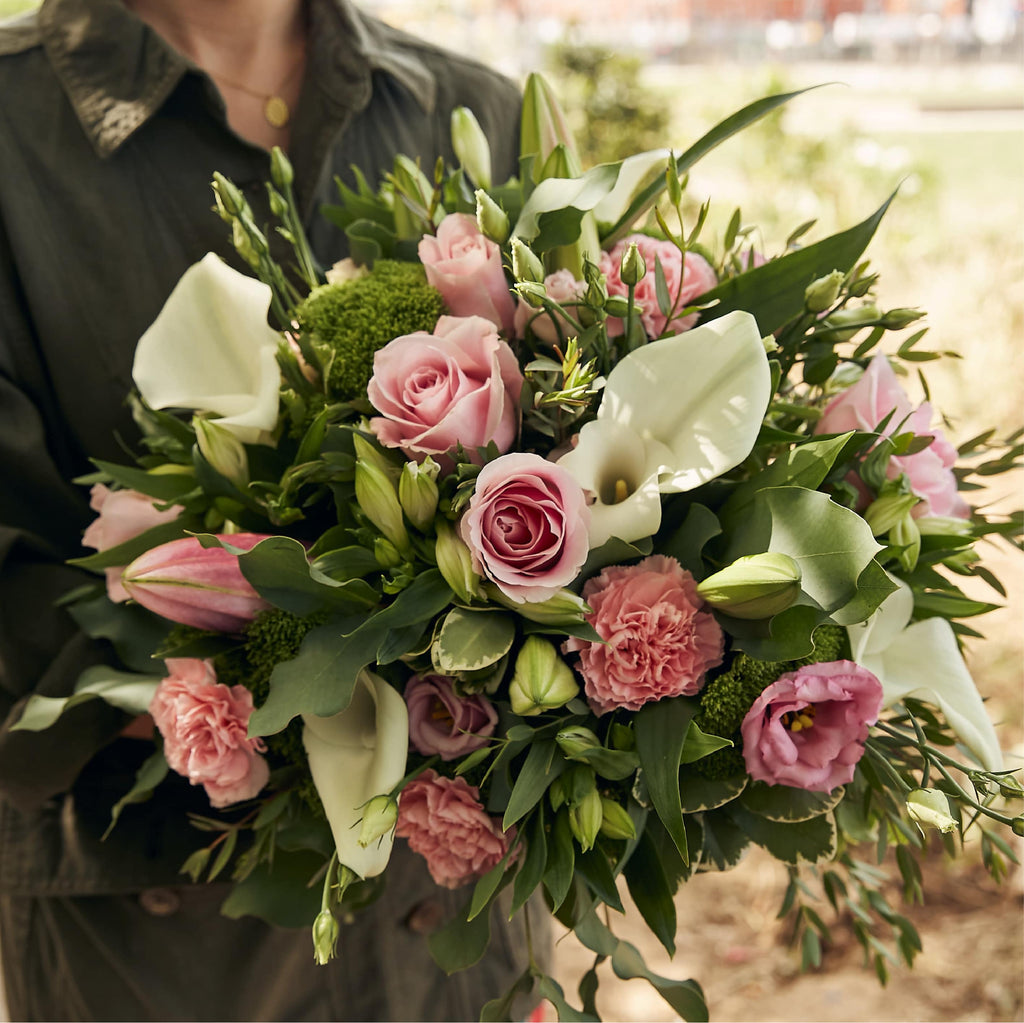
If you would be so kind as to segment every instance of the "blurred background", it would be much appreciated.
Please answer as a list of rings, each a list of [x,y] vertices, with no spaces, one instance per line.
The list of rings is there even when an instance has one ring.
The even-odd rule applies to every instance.
[[[816,240],[864,219],[898,186],[899,194],[867,253],[880,276],[881,307],[916,306],[928,310],[926,347],[960,356],[923,366],[932,398],[955,444],[993,425],[1003,437],[1024,423],[1024,9],[1018,0],[587,0],[361,0],[361,5],[398,27],[491,64],[518,81],[535,69],[547,74],[570,114],[587,164],[662,145],[680,151],[738,107],[769,93],[822,84],[714,152],[691,172],[688,193],[694,209],[710,195],[713,209],[702,240],[711,243],[738,205],[759,249],[780,254],[792,229],[810,219],[818,221],[805,240]],[[819,906],[835,937],[819,968],[803,975],[785,923],[775,919],[788,878],[782,866],[753,854],[731,873],[696,877],[678,893],[679,951],[672,962],[629,913],[613,927],[641,947],[651,968],[668,976],[701,980],[716,1020],[1020,1020],[1024,1011],[1024,883],[1017,867],[1000,887],[987,876],[975,841],[968,839],[966,855],[953,862],[936,842],[925,864],[925,904],[903,909],[921,931],[924,947],[913,972],[892,965],[888,985],[882,989],[845,919]],[[992,545],[982,555],[1006,588],[1005,600],[981,585],[970,594],[1006,606],[971,623],[988,638],[968,649],[969,663],[1015,767],[1024,761],[1024,575],[1019,557]],[[606,1021],[670,1020],[674,1014],[646,984],[615,979],[604,965],[598,1004]],[[593,961],[570,938],[557,944],[557,975],[569,993]],[[981,501],[1003,510],[1021,506],[1020,476],[982,495]],[[0,0],[0,19],[33,6],[32,0]],[[905,383],[915,401],[924,395],[917,379]],[[888,898],[898,905],[900,885],[893,879]]]

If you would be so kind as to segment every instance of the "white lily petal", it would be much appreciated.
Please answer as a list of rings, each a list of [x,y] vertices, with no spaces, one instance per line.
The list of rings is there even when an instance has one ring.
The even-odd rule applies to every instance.
[[[643,189],[665,175],[668,160],[671,151],[667,149],[658,149],[637,154],[626,158],[622,161],[617,181],[612,191],[594,207],[594,215],[599,222],[607,224],[615,224],[625,213],[633,201]]]
[[[266,323],[271,299],[270,287],[231,268],[212,252],[185,271],[157,318],[140,339],[135,354],[133,377],[141,395],[152,408],[183,408],[214,413],[226,417],[218,421],[245,442],[257,442],[263,433],[274,429],[278,416],[278,395],[281,378],[275,355],[281,336]]]
[[[310,770],[330,824],[340,862],[365,879],[383,873],[391,854],[393,833],[364,848],[357,844],[364,805],[375,796],[388,794],[404,776],[408,749],[408,713],[402,696],[381,678],[364,670],[358,678],[349,708],[327,719],[304,714],[303,742],[308,755]]]
[[[653,456],[641,438],[629,428],[610,420],[598,419],[587,424],[581,429],[576,447],[558,460],[558,465],[572,474],[583,489],[593,494],[595,499],[591,507],[589,543],[592,549],[600,546],[613,536],[628,542],[652,535],[659,528],[661,519],[661,500],[658,486],[659,444]],[[626,496],[615,493],[619,480],[624,486]]]
[[[949,621],[933,617],[909,625],[914,600],[909,588],[901,583],[899,589],[889,596],[866,623],[848,627],[853,658],[859,664],[876,675],[882,683],[885,708],[909,696],[938,707],[961,742],[976,755],[987,770],[1001,770],[1003,761],[999,741],[985,707],[961,654]]]
[[[598,417],[627,426],[647,442],[658,441],[668,449],[660,469],[662,492],[689,491],[729,470],[745,458],[753,447],[771,396],[769,364],[755,319],[747,312],[735,311],[680,335],[644,345],[621,360],[608,376]]]

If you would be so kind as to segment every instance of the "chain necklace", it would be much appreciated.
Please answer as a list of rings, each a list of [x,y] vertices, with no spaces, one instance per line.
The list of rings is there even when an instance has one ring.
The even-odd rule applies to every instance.
[[[288,125],[291,114],[290,108],[281,94],[292,81],[304,62],[301,57],[289,72],[287,76],[274,91],[268,92],[257,90],[238,82],[231,80],[209,69],[208,73],[221,84],[240,91],[261,100],[263,116],[271,128],[282,129]]]

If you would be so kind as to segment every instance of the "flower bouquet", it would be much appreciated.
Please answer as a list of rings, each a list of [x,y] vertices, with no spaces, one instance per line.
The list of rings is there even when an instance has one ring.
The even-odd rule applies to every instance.
[[[193,822],[214,837],[182,866],[191,879],[232,878],[225,912],[269,914],[284,901],[311,925],[316,959],[334,956],[340,916],[380,890],[396,836],[424,857],[438,886],[467,888],[464,912],[429,939],[436,959],[449,972],[472,965],[487,946],[492,901],[515,913],[546,908],[621,977],[647,979],[684,1019],[708,1018],[698,982],[656,976],[608,924],[627,892],[656,939],[674,952],[678,886],[698,872],[730,869],[755,844],[792,868],[784,909],[795,914],[805,963],[817,963],[827,926],[801,895],[813,875],[834,908],[852,910],[857,934],[884,982],[887,960],[912,960],[920,946],[912,924],[887,903],[867,862],[893,850],[908,893],[920,892],[919,856],[935,828],[951,850],[973,828],[994,876],[1014,857],[1005,831],[1022,832],[1020,812],[1003,806],[1022,795],[959,650],[971,619],[994,606],[965,596],[955,580],[973,575],[1000,589],[973,549],[980,537],[1017,538],[1021,516],[988,516],[967,503],[980,478],[1016,468],[1022,446],[988,432],[956,450],[901,386],[907,367],[940,357],[920,347],[919,310],[878,308],[864,251],[889,203],[851,229],[808,245],[803,227],[774,255],[755,250],[737,209],[722,237],[706,230],[709,202],[685,213],[686,173],[705,153],[796,95],[769,96],[733,114],[683,153],[644,153],[582,172],[549,87],[537,76],[526,84],[519,176],[492,183],[488,143],[467,109],[451,125],[459,166],[424,169],[403,155],[378,188],[358,177],[324,213],[347,237],[350,256],[322,274],[303,235],[284,154],[274,153],[269,201],[295,262],[284,268],[240,191],[218,175],[216,207],[250,273],[242,275],[211,254],[187,271],[137,348],[132,401],[144,446],[134,466],[97,462],[84,567],[107,575],[69,605],[86,630],[114,640],[122,666],[89,668],[68,700],[33,700],[19,727],[43,729],[69,704],[97,697],[155,719],[158,744],[113,816],[153,793],[170,769],[205,787],[212,810]],[[596,1019],[594,971],[583,978],[578,1009],[533,958],[513,990],[485,1006],[485,1018],[507,1018],[516,992],[537,991],[566,1019]]]

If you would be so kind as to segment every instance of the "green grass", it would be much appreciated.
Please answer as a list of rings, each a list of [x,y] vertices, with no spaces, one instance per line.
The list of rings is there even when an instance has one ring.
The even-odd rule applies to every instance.
[[[38,6],[41,0],[0,0],[0,21],[11,17]]]

